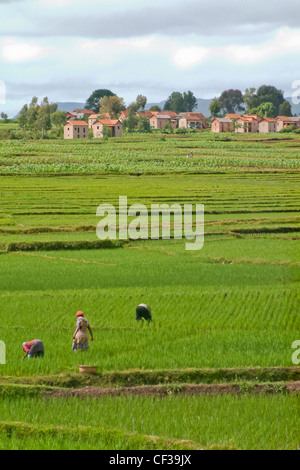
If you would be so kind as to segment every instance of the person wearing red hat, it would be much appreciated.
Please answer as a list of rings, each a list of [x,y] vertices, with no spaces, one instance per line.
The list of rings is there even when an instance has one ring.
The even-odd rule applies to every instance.
[[[75,332],[73,336],[73,343],[72,347],[73,351],[81,350],[85,350],[89,349],[88,338],[88,330],[89,332],[91,337],[91,341],[93,341],[93,336],[91,328],[88,321],[84,316],[83,312],[79,310],[76,314],[77,319],[76,324],[76,328]]]

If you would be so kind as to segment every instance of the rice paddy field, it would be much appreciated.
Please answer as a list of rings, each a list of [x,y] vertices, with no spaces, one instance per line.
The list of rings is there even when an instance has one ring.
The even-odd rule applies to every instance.
[[[293,342],[300,339],[299,241],[300,159],[300,140],[298,134],[254,135],[215,135],[205,132],[185,135],[130,135],[106,141],[0,141],[0,339],[6,345],[6,364],[0,364],[0,449],[185,449],[298,449],[300,442],[299,428],[300,408],[299,401],[300,367],[293,359]],[[151,204],[204,204],[205,235],[203,249],[193,251],[186,250],[186,239],[117,240],[106,244],[97,240],[96,229],[100,219],[96,214],[99,204],[113,204],[118,211],[119,196],[127,196],[129,206],[140,202],[150,210]],[[75,353],[71,350],[77,310],[83,310],[90,323],[95,337],[88,351]],[[42,338],[46,356],[42,359],[23,360],[22,342]],[[135,322],[135,309],[140,302],[152,307],[153,323]],[[96,375],[79,374],[78,364],[99,367]]]

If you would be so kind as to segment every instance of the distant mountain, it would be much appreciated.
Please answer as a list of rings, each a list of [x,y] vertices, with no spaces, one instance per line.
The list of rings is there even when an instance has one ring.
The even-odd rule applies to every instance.
[[[85,103],[75,102],[57,102],[58,107],[58,111],[62,111],[71,112],[75,110],[76,109],[84,109],[85,105]]]

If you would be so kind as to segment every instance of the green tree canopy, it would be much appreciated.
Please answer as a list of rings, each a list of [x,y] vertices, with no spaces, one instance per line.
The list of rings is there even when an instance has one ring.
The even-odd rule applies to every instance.
[[[286,100],[279,106],[279,110],[278,115],[283,116],[291,117],[292,115],[292,110],[291,105],[289,101]]]
[[[279,110],[280,106],[284,103],[283,91],[278,89],[273,86],[261,85],[257,90],[254,88],[246,89],[243,96],[247,109],[248,113],[251,109],[259,107],[262,103],[272,103],[275,107],[275,115],[280,115]]]
[[[241,91],[236,89],[235,90],[231,89],[229,90],[225,90],[221,95],[219,99],[220,102],[225,113],[235,113],[239,112],[244,111],[244,103],[243,96]]]
[[[192,112],[197,106],[197,100],[193,93],[190,91],[188,91],[183,93],[183,98],[186,112]]]
[[[161,110],[161,109],[158,105],[154,105],[152,106],[151,106],[149,110],[152,111],[156,111],[160,112]]]
[[[100,101],[102,98],[106,97],[115,96],[115,94],[111,91],[107,89],[96,89],[90,96],[87,100],[85,105],[85,109],[93,110],[95,113],[99,113]]]
[[[8,115],[6,113],[2,112],[1,113],[1,118],[6,124],[8,121]]]
[[[243,98],[245,104],[247,109],[247,113],[251,114],[250,113],[250,110],[257,107],[258,106],[258,102],[257,97],[255,93],[256,92],[256,88],[253,88],[253,87],[249,89],[247,88],[244,93]]]
[[[100,102],[100,106],[99,110],[100,114],[104,114],[108,113],[111,117],[113,119],[118,119],[120,115],[121,111],[125,110],[126,108],[124,101],[124,99],[119,97],[115,95],[111,96],[106,96],[102,98]]]
[[[138,105],[138,110],[144,110],[145,107],[147,103],[147,97],[140,94],[139,94],[136,99],[137,107]]]
[[[222,107],[222,105],[219,99],[215,98],[214,98],[209,106],[209,108],[211,115],[216,116],[218,116],[221,111]]]
[[[256,114],[261,117],[266,117],[275,118],[277,114],[276,113],[276,109],[273,103],[269,102],[267,102],[260,104],[258,107],[253,109],[251,113],[252,114]]]
[[[38,97],[34,96],[29,105],[24,105],[19,114],[18,120],[20,128],[24,131],[25,135],[28,130],[31,135],[37,136],[41,132],[42,139],[47,132],[52,126],[51,115],[57,113],[57,103],[50,103],[47,97],[44,98],[40,104],[38,104]]]
[[[178,114],[178,113],[186,111],[185,110],[185,105],[183,95],[179,92],[173,92],[168,98],[164,106],[164,110],[169,110],[174,112]]]
[[[283,91],[280,90],[273,86],[262,85],[259,89],[258,89],[256,94],[258,102],[258,106],[263,103],[272,103],[275,107],[276,110],[275,113],[277,116],[279,113],[279,109],[280,105],[286,100],[284,100]]]
[[[192,112],[195,108],[197,105],[197,100],[191,91],[189,91],[182,93],[178,92],[174,92],[170,95],[165,103],[164,108],[164,110],[169,110],[174,112],[178,114],[182,112]]]

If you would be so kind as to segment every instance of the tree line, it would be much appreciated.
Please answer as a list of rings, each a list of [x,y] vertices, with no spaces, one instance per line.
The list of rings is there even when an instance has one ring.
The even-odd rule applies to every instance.
[[[56,131],[54,137],[61,137],[63,133],[63,128],[66,123],[66,112],[57,110],[57,103],[50,103],[46,96],[39,105],[38,101],[38,97],[33,97],[30,104],[25,104],[21,110],[18,117],[19,126],[23,132],[25,137],[29,135],[30,137],[35,138],[39,137],[44,138],[52,127],[55,127]]]
[[[279,115],[286,116],[292,116],[292,111],[290,101],[285,100],[283,91],[273,86],[262,85],[258,89],[254,88],[245,89],[244,95],[240,90],[236,89],[225,90],[218,99],[216,96],[211,103],[209,108],[212,115],[218,117],[226,114],[239,113],[256,114],[262,117],[267,117],[274,118]]]
[[[211,115],[220,118],[228,113],[239,113],[256,114],[262,117],[292,116],[291,104],[284,97],[283,91],[273,86],[262,85],[258,89],[254,88],[246,89],[244,93],[237,89],[231,89],[223,91],[220,96],[213,99],[209,107]],[[118,119],[122,111],[126,111],[126,120],[123,121],[124,129],[130,132],[136,130],[140,132],[151,132],[149,120],[142,113],[136,114],[140,111],[144,111],[147,104],[147,97],[139,94],[135,101],[126,106],[123,98],[119,97],[109,89],[97,89],[86,99],[85,108],[93,111],[103,117],[108,115],[113,119]],[[46,96],[39,104],[36,95],[29,104],[25,104],[19,113],[18,122],[22,133],[25,137],[38,138],[46,138],[50,130],[50,137],[63,137],[63,128],[66,122],[66,111],[57,111],[57,103],[50,103]],[[193,112],[197,106],[197,99],[191,91],[181,92],[173,91],[165,102],[163,109],[156,105],[151,107],[150,110],[162,112],[168,110],[176,113]],[[4,123],[9,121],[6,113],[1,113],[1,117]]]

